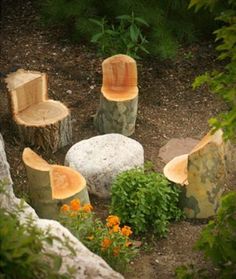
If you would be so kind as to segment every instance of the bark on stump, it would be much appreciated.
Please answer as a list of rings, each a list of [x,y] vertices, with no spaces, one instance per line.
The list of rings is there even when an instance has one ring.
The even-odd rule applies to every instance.
[[[226,177],[226,161],[225,163],[226,146],[222,138],[222,131],[220,130],[213,135],[209,134],[205,136],[189,154],[182,155],[175,158],[166,165],[164,169],[164,173],[167,178],[172,181],[179,184],[182,192],[180,198],[180,206],[184,209],[185,213],[188,218],[207,218],[215,215],[220,201],[221,196],[224,190],[224,184]]]
[[[12,116],[17,130],[22,141],[27,144],[41,147],[45,150],[55,152],[60,148],[69,144],[72,142],[72,135],[71,118],[69,109],[63,104],[61,102],[48,99],[47,82],[46,74],[32,71],[26,71],[21,69],[16,72],[9,75],[6,80],[10,95]]]
[[[25,148],[23,155],[23,159],[25,166],[28,180],[30,201],[31,205],[35,210],[39,217],[49,219],[57,219],[61,205],[69,202],[73,199],[79,199],[82,205],[90,203],[87,189],[86,182],[82,175],[76,171],[68,167],[56,165],[51,165],[49,164],[29,148]]]
[[[103,83],[100,98],[100,104],[94,119],[94,124],[98,131],[103,134],[106,133],[119,133],[128,136],[132,135],[135,130],[135,124],[137,115],[138,101],[137,72],[137,68],[135,60],[126,55],[115,55],[103,61],[102,65],[103,73]]]
[[[125,101],[111,101],[107,99],[101,93],[100,98],[100,105],[94,119],[94,124],[97,129],[101,134],[112,133],[119,133],[124,135],[129,136],[133,134],[135,130],[135,125],[137,113],[138,105],[138,95],[133,99]]]

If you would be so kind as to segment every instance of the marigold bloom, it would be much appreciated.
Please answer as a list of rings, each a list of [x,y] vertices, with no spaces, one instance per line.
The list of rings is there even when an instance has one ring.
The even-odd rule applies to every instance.
[[[109,215],[106,220],[107,222],[107,224],[105,224],[109,227],[112,227],[116,225],[119,225],[120,224],[120,220],[118,216],[113,215]]]
[[[79,199],[75,199],[71,201],[70,204],[70,209],[76,211],[78,211],[80,208],[80,200]]]
[[[92,205],[90,204],[85,204],[82,209],[83,211],[87,213],[92,211],[93,209]]]
[[[101,244],[102,250],[105,250],[106,249],[111,245],[112,241],[112,240],[106,237],[105,237],[102,242]]]
[[[65,212],[70,210],[70,209],[69,205],[65,204],[61,206],[60,211]]]
[[[125,226],[121,229],[121,233],[125,236],[130,236],[132,233],[132,231],[130,227],[129,226]]]
[[[120,248],[121,247],[117,246],[113,248],[113,254],[114,256],[118,256],[120,252]]]
[[[115,224],[111,230],[111,232],[112,232],[116,233],[120,231],[120,228],[118,224],[116,226]]]

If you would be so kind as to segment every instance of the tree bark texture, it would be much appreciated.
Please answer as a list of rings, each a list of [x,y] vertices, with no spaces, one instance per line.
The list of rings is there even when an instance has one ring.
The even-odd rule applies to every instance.
[[[125,101],[111,101],[107,99],[100,93],[100,104],[94,119],[94,124],[97,129],[101,134],[114,133],[119,133],[126,136],[129,136],[133,134],[135,130],[135,124],[137,115],[138,101],[138,95],[133,99]]]
[[[218,207],[221,196],[224,190],[224,185],[226,177],[226,168],[224,156],[225,154],[225,146],[223,142],[220,146],[214,143],[208,143],[207,145],[200,149],[190,154],[188,158],[188,185],[179,186],[182,188],[181,200],[181,204],[188,218],[207,218],[215,215]]]
[[[20,137],[23,142],[32,146],[40,146],[43,150],[55,152],[59,149],[69,144],[71,144],[72,140],[72,132],[71,117],[69,113],[66,117],[60,120],[55,123],[42,126],[29,126],[22,124],[16,122],[16,126]]]

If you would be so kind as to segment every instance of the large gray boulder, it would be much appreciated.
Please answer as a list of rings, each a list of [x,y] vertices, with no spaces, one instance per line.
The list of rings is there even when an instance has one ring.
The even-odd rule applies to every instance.
[[[62,241],[53,241],[53,245],[45,244],[45,252],[53,253],[62,257],[62,265],[60,271],[62,273],[66,271],[68,266],[70,267],[74,267],[76,271],[74,278],[79,279],[105,279],[103,278],[110,279],[112,278],[117,279],[122,279],[123,276],[111,269],[105,261],[90,251],[76,238],[64,227],[59,223],[53,220],[39,219],[34,210],[26,203],[24,203],[24,207],[21,206],[22,210],[18,212],[18,216],[20,223],[24,223],[30,215],[36,227],[40,228],[44,230],[49,230],[50,234],[53,236],[59,237]],[[15,212],[16,208],[19,208],[21,201],[15,197],[12,186],[12,183],[9,171],[9,167],[6,158],[2,136],[0,135],[0,181],[5,181],[6,187],[6,193],[0,193],[0,207],[3,208],[8,212]],[[63,245],[63,243],[67,243],[74,248],[75,254],[71,252],[67,246]]]
[[[144,162],[144,153],[142,145],[136,141],[120,134],[107,134],[104,135],[93,137],[89,139],[80,141],[71,147],[67,153],[65,159],[65,165],[69,166],[80,172],[86,179],[89,192],[94,194],[102,198],[106,198],[110,196],[112,182],[117,175],[123,171],[133,168],[137,166],[142,166]]]

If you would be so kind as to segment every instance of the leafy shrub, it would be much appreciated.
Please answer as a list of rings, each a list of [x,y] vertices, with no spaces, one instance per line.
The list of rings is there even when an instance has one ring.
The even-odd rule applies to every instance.
[[[159,1],[151,0],[124,0],[116,1],[112,0],[108,1],[104,0],[97,1],[93,0],[45,0],[41,0],[41,9],[44,22],[51,24],[57,24],[66,26],[68,31],[67,34],[71,34],[74,39],[78,41],[86,39],[88,42],[91,36],[99,32],[100,27],[96,30],[93,24],[87,19],[94,18],[101,20],[105,17],[108,21],[110,26],[114,25],[115,29],[118,29],[116,17],[123,14],[130,15],[133,11],[137,17],[143,18],[150,26],[145,35],[150,43],[148,49],[152,55],[166,58],[174,56],[180,42],[189,42],[194,40],[203,34],[209,35],[215,27],[215,23],[213,20],[213,16],[206,11],[201,12],[200,17],[194,14],[194,12],[187,9],[189,0],[163,0]]]
[[[126,15],[118,16],[119,23],[117,26],[109,25],[107,20],[104,17],[101,21],[93,19],[89,20],[94,23],[102,29],[92,37],[91,42],[96,43],[100,48],[102,53],[110,56],[116,54],[126,54],[135,58],[140,58],[137,54],[141,51],[149,53],[145,46],[148,42],[142,34],[141,27],[145,26],[149,27],[146,21],[139,17],[135,17],[133,12],[131,15]]]
[[[106,225],[103,224],[100,219],[96,218],[93,212],[91,212],[92,206],[89,204],[80,207],[80,202],[78,199],[71,201],[70,205],[62,205],[60,221],[64,225],[85,245],[93,252],[101,256],[110,266],[119,271],[123,271],[126,269],[127,265],[134,256],[136,252],[133,243],[129,237],[132,233],[131,228],[127,226],[120,227],[120,219],[116,216],[108,216]]]
[[[218,210],[215,220],[209,222],[207,226],[203,230],[200,237],[195,246],[195,249],[199,250],[204,252],[205,256],[211,260],[213,264],[219,271],[219,278],[226,279],[231,279],[236,278],[236,192],[231,192],[224,196],[221,201],[221,205]],[[210,278],[211,274],[205,270],[205,277],[200,276],[202,270],[196,270],[196,268],[184,266],[185,267],[179,267],[177,271],[177,278],[182,279],[186,279],[191,277],[187,277],[188,274],[192,275],[195,268],[195,277],[190,278]]]
[[[182,212],[178,207],[179,189],[172,185],[170,183],[163,175],[157,173],[146,167],[147,168],[138,168],[126,171],[120,174],[116,179],[112,185],[112,191],[111,212],[119,216],[123,222],[129,224],[133,229],[136,234],[153,230],[154,233],[160,236],[165,236],[168,230],[168,225],[170,220],[177,220],[182,216]]]
[[[236,2],[233,0],[229,0],[224,2],[225,6],[217,6],[218,14],[217,20],[223,22],[223,26],[214,32],[216,36],[216,40],[219,44],[216,49],[220,52],[218,59],[221,60],[225,60],[227,64],[222,72],[214,71],[211,73],[206,73],[203,75],[196,78],[194,84],[193,83],[194,88],[198,87],[203,84],[207,84],[212,92],[219,95],[226,101],[229,106],[229,111],[225,113],[221,113],[217,118],[210,119],[210,123],[215,129],[224,128],[224,139],[235,138],[236,134],[236,82],[235,84],[236,76]],[[190,7],[195,5],[197,10],[203,7],[210,7],[210,9],[214,9],[217,4],[222,4],[222,1],[196,0],[191,0]]]
[[[62,261],[60,257],[53,254],[44,253],[43,244],[46,243],[51,244],[55,238],[51,237],[50,234],[46,233],[35,227],[34,222],[30,219],[24,224],[20,224],[15,214],[8,214],[0,207],[0,278],[13,279],[23,278],[25,279],[50,278],[48,279],[57,278],[73,278],[73,276],[68,274],[60,275],[58,272],[61,266]]]

